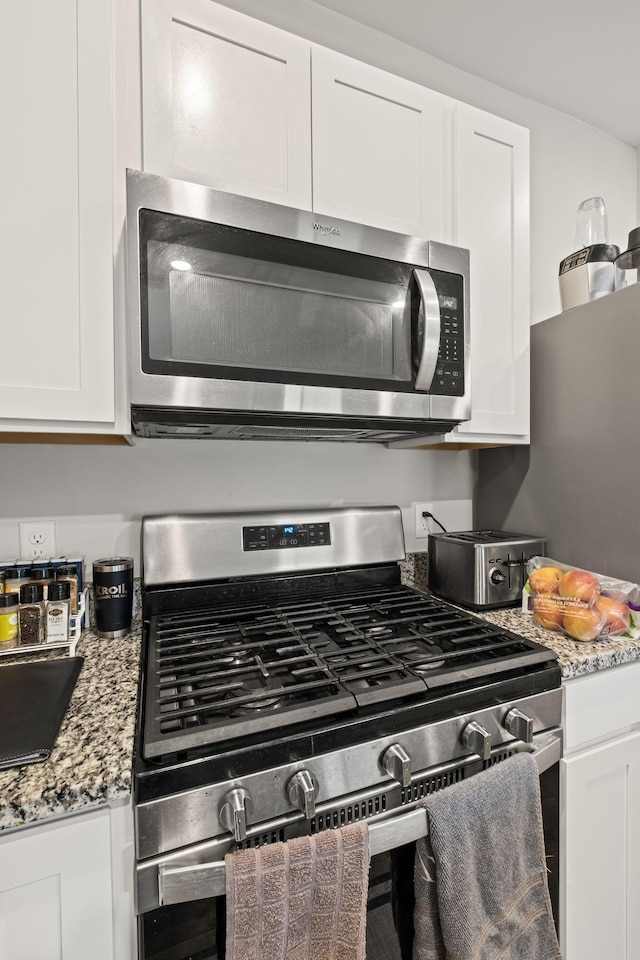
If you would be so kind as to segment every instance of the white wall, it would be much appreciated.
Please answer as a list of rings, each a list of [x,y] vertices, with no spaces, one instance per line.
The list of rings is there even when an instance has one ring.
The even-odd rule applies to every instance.
[[[55,518],[57,554],[84,554],[89,562],[99,556],[131,555],[138,559],[140,520],[144,514],[192,511],[212,511],[283,506],[362,504],[395,504],[404,507],[407,551],[426,549],[426,541],[412,539],[411,501],[454,501],[459,508],[452,512],[451,504],[443,522],[452,529],[470,528],[474,467],[473,454],[466,451],[434,451],[390,450],[381,445],[177,440],[138,440],[133,447],[38,445],[1,445],[0,497],[3,518],[0,522],[0,560],[16,558],[19,553],[18,524],[21,519]]]
[[[308,0],[221,0],[228,6],[355,58],[365,61],[529,128],[531,149],[531,322],[538,322],[561,311],[557,277],[560,260],[573,251],[574,220],[578,204],[590,196],[604,196],[608,211],[611,242],[626,249],[628,232],[638,224],[638,150],[601,131],[550,108],[490,83]],[[487,29],[491,30],[491,14],[487,13]]]

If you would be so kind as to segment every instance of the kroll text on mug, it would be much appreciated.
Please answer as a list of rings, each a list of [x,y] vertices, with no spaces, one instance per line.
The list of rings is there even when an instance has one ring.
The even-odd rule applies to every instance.
[[[132,619],[133,589],[133,559],[129,557],[116,557],[97,560],[93,564],[93,577],[96,630],[100,638],[116,639],[124,636],[130,632]]]

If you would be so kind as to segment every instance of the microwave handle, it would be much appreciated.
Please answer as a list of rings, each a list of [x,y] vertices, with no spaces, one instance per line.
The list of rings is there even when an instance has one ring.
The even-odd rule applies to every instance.
[[[433,279],[428,271],[423,269],[414,269],[413,273],[418,287],[424,319],[421,341],[418,348],[419,352],[418,368],[415,380],[415,389],[427,392],[431,387],[438,358],[438,353],[440,341],[441,319],[438,295]]]

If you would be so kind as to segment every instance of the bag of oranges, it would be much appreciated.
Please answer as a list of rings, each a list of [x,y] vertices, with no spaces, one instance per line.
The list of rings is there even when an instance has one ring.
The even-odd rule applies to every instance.
[[[607,577],[543,557],[533,557],[527,563],[528,578],[523,591],[523,610],[529,612],[540,626],[562,632],[574,640],[587,641],[622,636],[634,639],[640,637],[640,585]]]

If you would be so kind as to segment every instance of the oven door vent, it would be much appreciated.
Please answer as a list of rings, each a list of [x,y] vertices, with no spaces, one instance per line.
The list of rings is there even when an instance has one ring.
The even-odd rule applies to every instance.
[[[465,779],[465,767],[458,767],[441,774],[413,782],[409,787],[401,789],[401,804],[403,805],[414,802],[424,797],[447,787],[455,783]]]
[[[381,794],[367,800],[357,801],[351,804],[331,810],[317,816],[310,821],[310,830],[312,834],[328,829],[336,828],[374,816],[387,810],[387,794]]]
[[[243,841],[237,843],[234,849],[244,849],[255,848],[272,843],[283,842],[288,838],[284,829],[279,829],[266,832],[249,838]]]
[[[483,761],[483,765],[482,769],[485,770],[507,759],[517,753],[517,750],[509,749],[492,753],[489,759]]]

